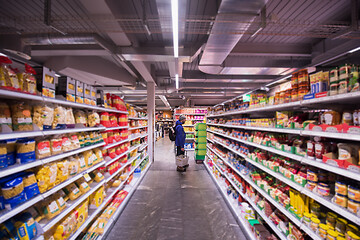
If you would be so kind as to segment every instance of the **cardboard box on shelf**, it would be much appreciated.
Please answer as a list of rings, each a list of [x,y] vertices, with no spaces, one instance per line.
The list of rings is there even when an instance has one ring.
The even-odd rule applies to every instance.
[[[34,70],[38,73],[37,76],[37,89],[42,95],[46,97],[55,98],[55,85],[57,80],[57,76],[55,75],[55,71],[45,67],[40,67],[42,68],[37,68]]]
[[[83,98],[84,96],[84,83],[80,82],[82,81],[76,80],[76,91],[75,93],[76,97],[80,97]]]
[[[66,76],[58,78],[58,82],[57,95],[60,95],[64,97],[68,101],[75,102],[75,92],[76,92],[75,88],[76,84],[76,80]]]

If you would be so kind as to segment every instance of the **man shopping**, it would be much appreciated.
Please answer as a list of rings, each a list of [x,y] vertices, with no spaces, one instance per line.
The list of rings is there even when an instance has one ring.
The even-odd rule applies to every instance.
[[[184,148],[186,135],[183,127],[182,124],[184,124],[186,120],[186,118],[184,115],[180,115],[178,122],[177,120],[176,123],[175,131],[176,137],[175,141],[176,149],[176,156],[183,155],[185,154],[185,150]],[[177,167],[177,171],[184,172],[187,170],[185,169],[190,165],[181,166],[183,167],[179,166]]]

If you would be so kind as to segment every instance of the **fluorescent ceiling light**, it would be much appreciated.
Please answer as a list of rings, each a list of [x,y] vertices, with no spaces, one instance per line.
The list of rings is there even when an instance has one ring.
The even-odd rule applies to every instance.
[[[178,39],[178,0],[171,0],[171,5],[172,21],[173,39],[174,57],[177,58],[178,56],[178,50],[179,46]]]
[[[161,95],[159,95],[159,97],[167,107],[171,108],[171,106],[168,101],[166,97],[167,96]]]
[[[178,74],[175,74],[176,88],[177,90],[179,87],[179,78]]]
[[[0,53],[0,56],[8,57],[7,56],[6,54]]]
[[[61,77],[61,75],[57,74],[54,75],[57,77]]]
[[[351,50],[347,52],[349,53],[352,53],[360,50],[360,47],[358,47]]]
[[[251,38],[255,37],[263,28],[264,27],[260,27],[258,30],[253,33],[250,37]]]
[[[293,75],[288,75],[274,82],[268,83],[270,84],[264,85],[267,86],[265,87],[270,86],[274,84],[282,81],[292,76]]]

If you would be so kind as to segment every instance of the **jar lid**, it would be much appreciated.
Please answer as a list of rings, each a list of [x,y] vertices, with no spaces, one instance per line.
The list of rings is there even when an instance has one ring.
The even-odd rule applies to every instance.
[[[319,227],[325,230],[328,230],[329,228],[329,226],[325,224],[321,224],[323,223],[319,224]]]
[[[333,237],[337,237],[338,236],[338,232],[337,232],[333,230],[328,230],[327,233]]]
[[[347,234],[353,239],[360,239],[360,237],[353,232],[352,231],[348,231]]]
[[[338,218],[337,221],[338,222],[340,222],[344,224],[347,224],[347,220],[346,220],[342,218]]]
[[[313,217],[312,219],[311,217],[311,221],[318,224],[320,223],[320,220],[317,218]]]

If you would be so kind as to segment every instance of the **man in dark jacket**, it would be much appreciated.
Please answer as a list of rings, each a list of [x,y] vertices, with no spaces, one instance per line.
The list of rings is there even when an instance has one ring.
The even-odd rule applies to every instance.
[[[179,119],[176,123],[175,131],[176,135],[175,143],[176,147],[176,156],[183,155],[185,154],[185,150],[184,148],[186,135],[183,127],[182,124],[184,124],[186,120],[186,118],[184,115],[180,115]],[[186,165],[182,167],[177,167],[177,171],[186,171],[186,168],[189,166],[187,165]]]

